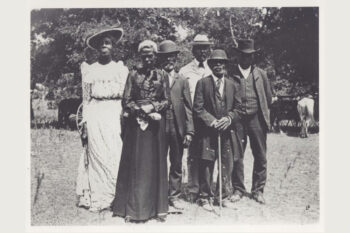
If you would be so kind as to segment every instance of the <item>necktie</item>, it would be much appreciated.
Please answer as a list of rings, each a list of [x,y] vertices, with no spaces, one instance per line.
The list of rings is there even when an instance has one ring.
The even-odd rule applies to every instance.
[[[217,79],[216,84],[216,91],[219,97],[221,98],[220,89],[222,80],[221,79]]]
[[[203,62],[199,62],[199,68],[204,68],[204,66]]]

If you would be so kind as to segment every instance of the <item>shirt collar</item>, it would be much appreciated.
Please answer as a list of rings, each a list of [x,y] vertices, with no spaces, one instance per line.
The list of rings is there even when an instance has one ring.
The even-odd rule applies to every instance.
[[[213,74],[212,75],[212,76],[214,80],[215,84],[219,78]],[[223,81],[224,81],[225,75],[220,79]]]
[[[238,63],[238,67],[240,71],[244,78],[245,79],[247,79],[248,78],[251,71],[251,67],[250,65],[247,69],[243,69]]]
[[[250,73],[251,67],[250,65],[247,69],[243,69],[240,65],[239,63],[238,66],[239,70],[243,73],[244,72],[248,72],[249,71]]]
[[[196,67],[199,67],[199,61],[196,59],[194,59],[194,64],[195,62]],[[206,59],[203,63],[204,67],[207,67],[207,61]]]
[[[175,75],[175,71],[173,69],[169,74],[171,78],[174,78]]]

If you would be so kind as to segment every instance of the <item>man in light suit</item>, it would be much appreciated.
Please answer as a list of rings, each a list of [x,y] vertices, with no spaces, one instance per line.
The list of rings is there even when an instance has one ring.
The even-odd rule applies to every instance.
[[[239,128],[240,136],[243,141],[243,149],[245,150],[247,143],[247,139],[249,136],[250,145],[254,159],[252,186],[251,190],[252,198],[259,203],[264,204],[265,202],[263,195],[267,174],[266,144],[267,132],[270,126],[270,121],[269,110],[272,100],[272,90],[265,71],[253,65],[254,54],[257,50],[254,49],[254,40],[239,40],[237,49],[238,53],[238,64],[235,68],[232,75],[235,83],[240,86],[242,98],[242,104],[243,116],[241,122],[236,126]],[[234,191],[230,201],[234,202],[239,201],[246,192],[244,184],[244,174],[243,157],[235,162],[232,177],[232,184]]]
[[[192,44],[192,52],[195,59],[180,69],[179,74],[183,76],[188,80],[192,102],[194,98],[196,85],[198,80],[211,74],[211,71],[207,63],[207,59],[210,53],[210,47],[213,43],[209,41],[208,37],[203,34],[199,34],[194,37]],[[196,141],[196,137],[194,134],[193,142],[190,146],[188,150],[188,158],[187,162],[188,170],[188,183],[187,187],[190,194],[189,199],[192,203],[197,199],[199,192],[198,164],[198,156],[195,151],[195,147],[198,143]]]
[[[199,204],[206,210],[213,211],[212,201],[218,200],[219,189],[217,184],[215,194],[211,191],[213,172],[215,161],[218,157],[218,136],[220,133],[221,139],[221,160],[223,202],[223,207],[232,207],[232,203],[229,200],[232,188],[231,183],[231,177],[234,160],[238,160],[242,155],[242,150],[240,141],[234,126],[241,118],[241,100],[239,88],[234,82],[227,77],[225,69],[228,60],[225,51],[219,49],[213,51],[208,61],[209,66],[212,70],[212,74],[199,80],[196,87],[193,109],[197,135],[199,143],[198,149],[199,161],[199,173],[200,195]]]
[[[184,147],[188,147],[191,143],[194,132],[192,117],[192,104],[189,86],[187,79],[176,73],[174,69],[179,51],[175,43],[169,40],[165,40],[159,44],[158,57],[161,68],[168,73],[170,92],[170,96],[171,102],[170,109],[167,110],[166,119],[167,146],[170,150],[169,154],[170,158],[169,187],[169,205],[179,210],[184,209],[184,204],[179,197],[181,193],[182,173],[182,160],[184,149]]]

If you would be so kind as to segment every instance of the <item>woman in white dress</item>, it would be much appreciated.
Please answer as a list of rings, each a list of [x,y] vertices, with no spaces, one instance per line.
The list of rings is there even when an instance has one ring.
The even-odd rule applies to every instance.
[[[82,139],[85,150],[80,162],[76,190],[79,200],[78,205],[89,209],[94,212],[109,208],[114,198],[116,181],[117,177],[122,146],[121,133],[121,118],[122,110],[121,101],[128,72],[127,68],[122,61],[116,62],[112,60],[112,55],[113,44],[117,43],[121,38],[123,34],[123,30],[119,28],[112,28],[114,29],[105,30],[93,35],[87,39],[87,45],[92,48],[96,49],[99,53],[98,61],[90,65],[87,64],[81,65],[83,94],[83,122]]]

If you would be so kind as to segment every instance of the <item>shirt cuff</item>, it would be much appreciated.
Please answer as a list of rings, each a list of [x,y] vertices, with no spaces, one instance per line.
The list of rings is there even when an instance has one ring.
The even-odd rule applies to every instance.
[[[229,116],[228,117],[230,126],[232,122],[232,120],[230,116]]]

